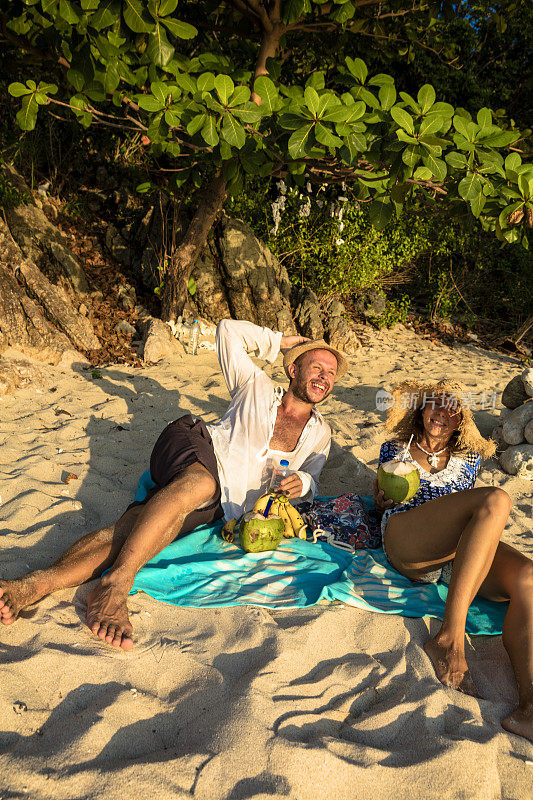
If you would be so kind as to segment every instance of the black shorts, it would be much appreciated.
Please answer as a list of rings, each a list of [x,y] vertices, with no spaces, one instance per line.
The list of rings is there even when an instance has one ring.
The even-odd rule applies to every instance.
[[[144,504],[163,488],[172,482],[179,472],[197,462],[203,465],[215,479],[217,488],[215,498],[208,506],[191,512],[185,519],[180,533],[189,532],[199,525],[209,524],[225,516],[220,503],[221,494],[216,457],[209,432],[203,420],[195,421],[191,415],[187,414],[167,426],[160,435],[153,449],[150,460],[150,475],[156,486],[148,492],[144,501],[134,501],[127,509]]]

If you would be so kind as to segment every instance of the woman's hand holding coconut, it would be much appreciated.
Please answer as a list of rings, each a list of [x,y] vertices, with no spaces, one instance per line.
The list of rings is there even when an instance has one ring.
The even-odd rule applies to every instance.
[[[388,463],[388,475],[379,479],[385,494],[375,485],[374,495],[377,511],[383,514],[382,524],[383,544],[388,560],[400,573],[414,581],[450,580],[443,621],[439,631],[424,647],[442,684],[470,694],[477,694],[466,663],[464,642],[467,609],[476,594],[495,601],[510,600],[503,631],[503,642],[509,655],[517,681],[519,697],[518,707],[503,720],[503,728],[533,741],[533,561],[500,540],[511,506],[508,494],[498,487],[474,487],[482,456],[489,457],[494,451],[494,444],[480,436],[469,408],[461,404],[462,385],[445,380],[432,384],[405,382],[394,389],[395,404],[388,411],[387,426],[397,437],[383,444],[380,455],[380,471]],[[391,466],[392,461],[404,461],[419,472],[421,484],[411,500],[395,503],[384,498],[395,493],[387,490],[397,480],[412,480],[407,470]]]

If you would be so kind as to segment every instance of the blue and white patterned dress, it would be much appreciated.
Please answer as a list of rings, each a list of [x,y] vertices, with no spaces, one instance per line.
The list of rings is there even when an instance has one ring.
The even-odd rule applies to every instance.
[[[385,511],[382,518],[381,529],[383,536],[389,518],[392,514],[409,510],[429,501],[450,493],[473,488],[481,465],[481,458],[476,452],[470,452],[462,456],[451,455],[446,467],[438,472],[430,473],[422,467],[407,453],[405,460],[416,465],[420,475],[420,486],[414,497],[409,501],[394,507]],[[405,445],[395,440],[389,440],[382,444],[379,457],[379,465],[395,459],[403,450]]]

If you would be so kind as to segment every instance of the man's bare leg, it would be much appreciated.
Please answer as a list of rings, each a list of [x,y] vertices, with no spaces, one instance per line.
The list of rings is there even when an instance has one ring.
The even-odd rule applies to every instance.
[[[14,581],[0,581],[0,620],[8,625],[14,622],[20,610],[56,590],[75,586],[100,575],[106,568],[111,570],[87,597],[87,624],[98,637],[117,647],[131,649],[133,643],[131,637],[132,628],[127,614],[126,599],[138,570],[177,536],[187,515],[200,506],[213,501],[217,486],[210,473],[198,462],[180,472],[173,482],[159,492],[145,505],[131,509],[113,526],[88,534],[76,543],[49,568],[31,573]]]
[[[113,525],[88,533],[75,543],[48,568],[31,572],[15,580],[0,580],[0,621],[5,625],[13,624],[22,610],[57,590],[78,586],[86,581],[98,576],[112,565],[134,524],[141,510],[140,506],[129,510]]]

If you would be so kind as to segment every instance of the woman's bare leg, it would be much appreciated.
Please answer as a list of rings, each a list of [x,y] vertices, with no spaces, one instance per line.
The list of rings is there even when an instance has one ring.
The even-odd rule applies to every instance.
[[[477,693],[468,672],[465,655],[464,640],[467,610],[489,571],[510,510],[510,498],[502,489],[491,487],[482,487],[447,495],[405,512],[392,515],[388,522],[386,532],[386,547],[389,560],[398,571],[410,578],[418,578],[430,569],[454,561],[442,625],[435,637],[426,643],[425,649],[432,662],[439,680],[444,684],[471,694]]]
[[[503,628],[503,643],[509,655],[518,686],[519,702],[518,706],[502,723],[504,729],[533,741],[533,561],[506,543],[500,543],[488,574],[480,587],[479,594],[488,599],[499,601],[510,600]]]

